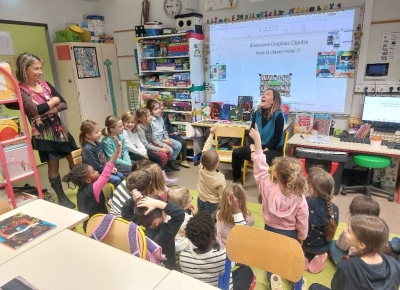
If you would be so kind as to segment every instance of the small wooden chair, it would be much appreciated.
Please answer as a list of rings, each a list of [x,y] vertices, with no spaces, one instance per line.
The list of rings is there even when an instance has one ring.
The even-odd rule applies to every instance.
[[[247,167],[253,167],[253,162],[246,160],[244,161],[243,172],[243,176],[242,180],[243,182],[243,186],[244,188],[246,183]],[[289,136],[289,132],[285,130],[284,134],[283,153],[284,158],[286,156],[286,152],[287,142]],[[275,166],[271,166],[270,168],[270,172],[271,180],[272,182],[274,179],[274,174]]]
[[[280,276],[290,281],[295,283],[295,290],[301,290],[303,282],[302,278],[304,270],[304,254],[301,245],[294,239],[275,233],[251,227],[237,225],[232,228],[228,235],[226,242],[226,251],[227,255],[224,273],[219,275],[218,287],[221,289],[229,289],[229,284],[231,268],[231,261],[264,270]]]
[[[71,151],[71,155],[73,159],[73,164],[76,165],[81,164],[83,159],[82,158],[82,149],[78,149],[72,152]],[[111,183],[106,183],[110,186],[112,194],[115,190],[115,188],[113,184]]]
[[[12,208],[9,203],[5,200],[0,198],[0,215],[8,212],[12,210]]]
[[[245,131],[246,127],[244,126],[235,126],[217,125],[216,128],[216,132],[214,137],[215,139],[215,148],[218,155],[220,159],[220,162],[228,163],[232,163],[232,154],[233,150],[220,150],[218,143],[218,139],[219,137],[228,138],[236,138],[241,139],[240,145],[235,146],[235,148],[243,147],[244,145]]]
[[[128,238],[127,237],[129,229],[129,222],[121,218],[115,218],[115,219],[110,228],[106,236],[101,242],[130,254],[131,254]],[[87,226],[86,235],[89,237],[99,225],[101,222],[104,214],[97,214],[91,218],[88,222]],[[143,241],[140,239],[138,239],[141,248],[143,248]]]

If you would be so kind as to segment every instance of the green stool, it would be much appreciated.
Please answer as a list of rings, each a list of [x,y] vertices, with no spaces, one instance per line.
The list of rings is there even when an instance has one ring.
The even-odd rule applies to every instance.
[[[368,168],[367,175],[367,180],[365,185],[357,186],[347,186],[343,187],[341,194],[346,195],[349,190],[354,191],[349,193],[356,193],[361,191],[368,196],[374,195],[379,196],[381,194],[388,195],[388,201],[394,201],[394,193],[388,191],[373,187],[371,184],[372,180],[373,169],[384,168],[388,167],[391,163],[391,157],[376,156],[356,154],[353,158],[353,160],[356,165]],[[379,193],[379,194],[372,193],[374,192]]]

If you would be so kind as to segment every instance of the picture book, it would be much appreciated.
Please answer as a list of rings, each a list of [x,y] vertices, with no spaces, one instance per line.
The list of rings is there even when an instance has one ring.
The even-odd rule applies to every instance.
[[[220,121],[221,120],[229,120],[230,114],[230,107],[233,105],[231,104],[223,104],[221,111]]]
[[[238,105],[239,107],[243,107],[244,111],[244,112],[248,112],[252,111],[253,107],[253,97],[251,96],[239,96],[238,99]]]
[[[313,122],[313,114],[309,113],[297,113],[296,116],[295,122],[294,133],[299,133],[310,134],[314,123]]]
[[[242,121],[243,119],[243,107],[236,106],[232,106],[231,104],[230,109],[230,115],[229,120],[238,121]]]
[[[22,246],[40,236],[50,230],[56,227],[55,225],[39,219],[30,216],[22,213],[19,213],[0,221],[0,243],[14,249],[17,249]]]
[[[210,104],[208,101],[207,103],[203,103],[201,104],[202,110],[202,119],[205,120],[211,119],[211,109]]]
[[[219,120],[221,116],[221,112],[223,104],[223,102],[210,102],[211,114],[210,112],[211,119],[218,120]]]
[[[329,136],[330,129],[332,122],[332,115],[328,114],[324,114],[318,113],[316,114],[314,114],[314,125],[317,124],[316,127],[317,132],[318,130],[318,135],[327,136]]]
[[[18,290],[38,290],[38,289],[21,276],[17,276],[2,286],[0,286],[0,290],[13,290],[11,289]]]

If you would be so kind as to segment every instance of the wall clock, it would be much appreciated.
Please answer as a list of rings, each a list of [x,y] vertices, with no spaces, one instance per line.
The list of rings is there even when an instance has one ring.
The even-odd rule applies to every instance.
[[[168,16],[169,17],[173,18],[180,13],[182,6],[181,0],[164,0],[164,10]]]

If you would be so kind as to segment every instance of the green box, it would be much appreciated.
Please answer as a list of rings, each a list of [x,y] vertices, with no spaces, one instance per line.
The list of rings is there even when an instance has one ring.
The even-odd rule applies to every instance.
[[[59,31],[56,31],[57,42],[82,42],[82,34],[74,32],[75,31],[69,30],[63,30]]]

